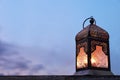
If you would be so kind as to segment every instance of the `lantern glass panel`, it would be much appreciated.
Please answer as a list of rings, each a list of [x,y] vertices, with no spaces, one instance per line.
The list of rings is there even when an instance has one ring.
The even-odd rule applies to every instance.
[[[88,66],[87,63],[88,63],[87,59],[87,55],[84,50],[84,47],[81,47],[79,52],[77,56],[77,69],[84,68]]]
[[[108,68],[108,56],[103,52],[102,47],[103,46],[96,46],[96,47],[95,51],[91,54],[91,64],[94,68],[95,67]]]

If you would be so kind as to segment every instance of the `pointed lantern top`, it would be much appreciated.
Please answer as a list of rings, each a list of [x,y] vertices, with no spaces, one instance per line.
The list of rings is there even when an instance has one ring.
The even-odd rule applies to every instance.
[[[75,40],[76,38],[76,41],[84,39],[88,37],[90,37],[103,40],[108,40],[109,39],[109,35],[107,31],[106,31],[100,27],[96,25],[96,22],[94,18],[92,17],[88,18],[83,22],[83,31],[82,29],[79,33],[78,31],[78,35],[77,33]],[[90,19],[90,24],[86,27],[84,29],[84,24],[86,21],[87,20]],[[95,25],[94,23],[95,21]]]

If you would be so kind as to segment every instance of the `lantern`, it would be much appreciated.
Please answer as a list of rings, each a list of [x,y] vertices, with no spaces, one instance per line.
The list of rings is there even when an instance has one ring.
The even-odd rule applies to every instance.
[[[97,71],[95,70],[100,71],[107,71],[109,72],[111,70],[110,65],[110,61],[109,46],[109,36],[108,32],[96,25],[96,22],[94,18],[92,17],[88,18],[83,22],[83,30],[82,30],[77,34],[75,39],[76,41],[76,72],[88,70]],[[86,27],[84,29],[84,24],[89,18],[90,20],[90,24]],[[110,74],[112,74],[111,72]]]

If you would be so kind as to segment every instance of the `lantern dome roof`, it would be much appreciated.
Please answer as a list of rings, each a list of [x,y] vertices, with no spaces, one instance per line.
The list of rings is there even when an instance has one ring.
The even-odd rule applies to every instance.
[[[95,38],[95,39],[108,40],[109,39],[109,35],[108,32],[103,29],[95,24],[91,24],[87,26],[88,27],[82,28],[84,29],[79,32],[77,33],[79,34],[77,34],[75,39],[77,40],[81,40],[88,37]]]

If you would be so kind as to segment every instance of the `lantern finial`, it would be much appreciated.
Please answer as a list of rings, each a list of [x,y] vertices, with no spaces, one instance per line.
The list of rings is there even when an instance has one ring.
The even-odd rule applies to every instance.
[[[89,20],[90,24],[93,24],[95,20],[94,19],[93,17],[89,19],[91,20],[90,21]]]
[[[89,20],[90,24],[93,24],[95,22],[96,25],[96,22],[94,18],[93,17],[93,16],[90,17],[84,20],[83,24],[83,28],[84,30],[84,25],[87,20],[90,19],[90,22]]]

